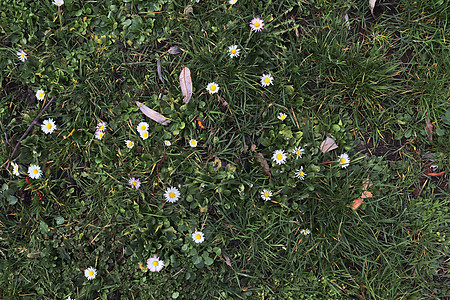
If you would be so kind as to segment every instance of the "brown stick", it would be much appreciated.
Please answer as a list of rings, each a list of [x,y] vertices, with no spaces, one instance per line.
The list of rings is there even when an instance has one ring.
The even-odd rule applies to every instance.
[[[21,142],[27,135],[31,129],[37,122],[37,121],[42,114],[44,112],[48,109],[49,105],[54,101],[55,97],[56,96],[53,96],[44,107],[29,126],[17,143],[9,159],[10,162],[12,159]]]

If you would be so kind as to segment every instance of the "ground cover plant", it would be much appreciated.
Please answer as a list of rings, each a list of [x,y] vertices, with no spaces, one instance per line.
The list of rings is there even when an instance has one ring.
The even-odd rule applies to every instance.
[[[448,184],[450,123],[448,1],[378,1],[372,13],[368,1],[337,0],[263,1],[244,0],[224,1],[113,0],[109,1],[0,1],[0,79],[1,95],[0,294],[3,299],[448,299],[449,198]]]

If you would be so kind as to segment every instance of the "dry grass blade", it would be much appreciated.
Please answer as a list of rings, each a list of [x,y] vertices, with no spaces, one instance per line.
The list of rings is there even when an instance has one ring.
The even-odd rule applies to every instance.
[[[181,72],[179,77],[181,89],[184,97],[184,102],[186,105],[189,101],[192,95],[192,85],[191,74],[189,68],[185,67]]]
[[[170,120],[161,114],[149,108],[141,103],[137,101],[136,102],[137,105],[144,114],[153,120],[161,124],[166,126],[167,125],[171,122]]]
[[[218,99],[219,103],[220,101],[221,109],[222,111],[226,111],[227,109],[228,104],[226,100],[222,97],[219,96]]]
[[[256,153],[258,161],[260,162],[261,166],[263,169],[264,174],[271,178],[270,168],[262,153]]]
[[[331,151],[338,148],[337,144],[335,142],[332,138],[328,136],[321,144],[320,146],[320,150],[324,153]]]

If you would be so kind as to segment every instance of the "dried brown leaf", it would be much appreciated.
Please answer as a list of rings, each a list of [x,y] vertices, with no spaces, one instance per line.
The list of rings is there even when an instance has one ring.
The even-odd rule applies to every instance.
[[[256,153],[258,161],[260,162],[261,166],[263,169],[264,174],[271,178],[270,168],[267,162],[262,153]]]
[[[173,47],[169,48],[168,53],[175,55],[181,53],[182,51],[182,49],[178,46],[171,46]]]
[[[160,58],[158,58],[157,63],[157,70],[158,76],[161,82],[163,83],[162,73],[161,69],[161,65]]]
[[[42,252],[38,251],[34,251],[27,254],[28,259],[29,258],[40,258],[40,253]]]
[[[372,16],[373,15],[374,15],[373,13],[375,5],[377,0],[369,0],[369,4]]]
[[[184,10],[184,14],[187,16],[191,13],[193,12],[193,7],[192,5],[188,5]]]
[[[320,150],[324,153],[331,151],[338,148],[337,144],[335,142],[331,137],[327,136],[327,138],[322,142],[320,146]]]
[[[222,254],[225,259],[226,264],[231,267],[232,267],[231,261],[228,255],[222,251]]]
[[[427,116],[425,120],[426,121],[425,128],[428,135],[429,140],[432,141],[433,139],[433,126],[431,122]]]
[[[184,97],[184,102],[186,105],[189,101],[192,95],[192,86],[191,73],[189,69],[190,68],[185,67],[181,72],[179,77],[181,89]]]
[[[218,99],[219,103],[220,101],[221,109],[222,111],[226,111],[227,109],[228,104],[226,100],[222,97],[219,96]]]
[[[362,204],[365,198],[369,198],[374,196],[373,195],[369,190],[368,192],[368,188],[372,186],[371,182],[369,185],[369,180],[367,179],[366,178],[363,182],[363,192],[361,196],[354,200],[352,204],[352,208],[355,210]]]
[[[161,114],[149,108],[141,103],[137,101],[136,102],[137,106],[140,108],[141,112],[143,112],[146,116],[159,123],[166,126],[167,125],[172,121],[170,120]]]

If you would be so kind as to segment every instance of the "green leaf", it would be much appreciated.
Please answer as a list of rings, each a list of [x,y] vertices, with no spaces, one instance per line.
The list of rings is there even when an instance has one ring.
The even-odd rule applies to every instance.
[[[18,198],[12,195],[8,195],[7,198],[8,203],[11,205],[13,205],[17,203]]]
[[[208,266],[213,264],[214,260],[208,256],[204,257],[203,257],[205,265],[206,265]]]
[[[193,263],[196,265],[201,263],[202,261],[202,257],[197,255],[195,256],[193,256]]]
[[[59,216],[57,217],[55,217],[56,224],[59,225],[63,224],[65,220],[63,217]]]
[[[50,230],[48,226],[45,222],[41,221],[40,224],[40,229],[41,233],[45,234],[49,232]]]

